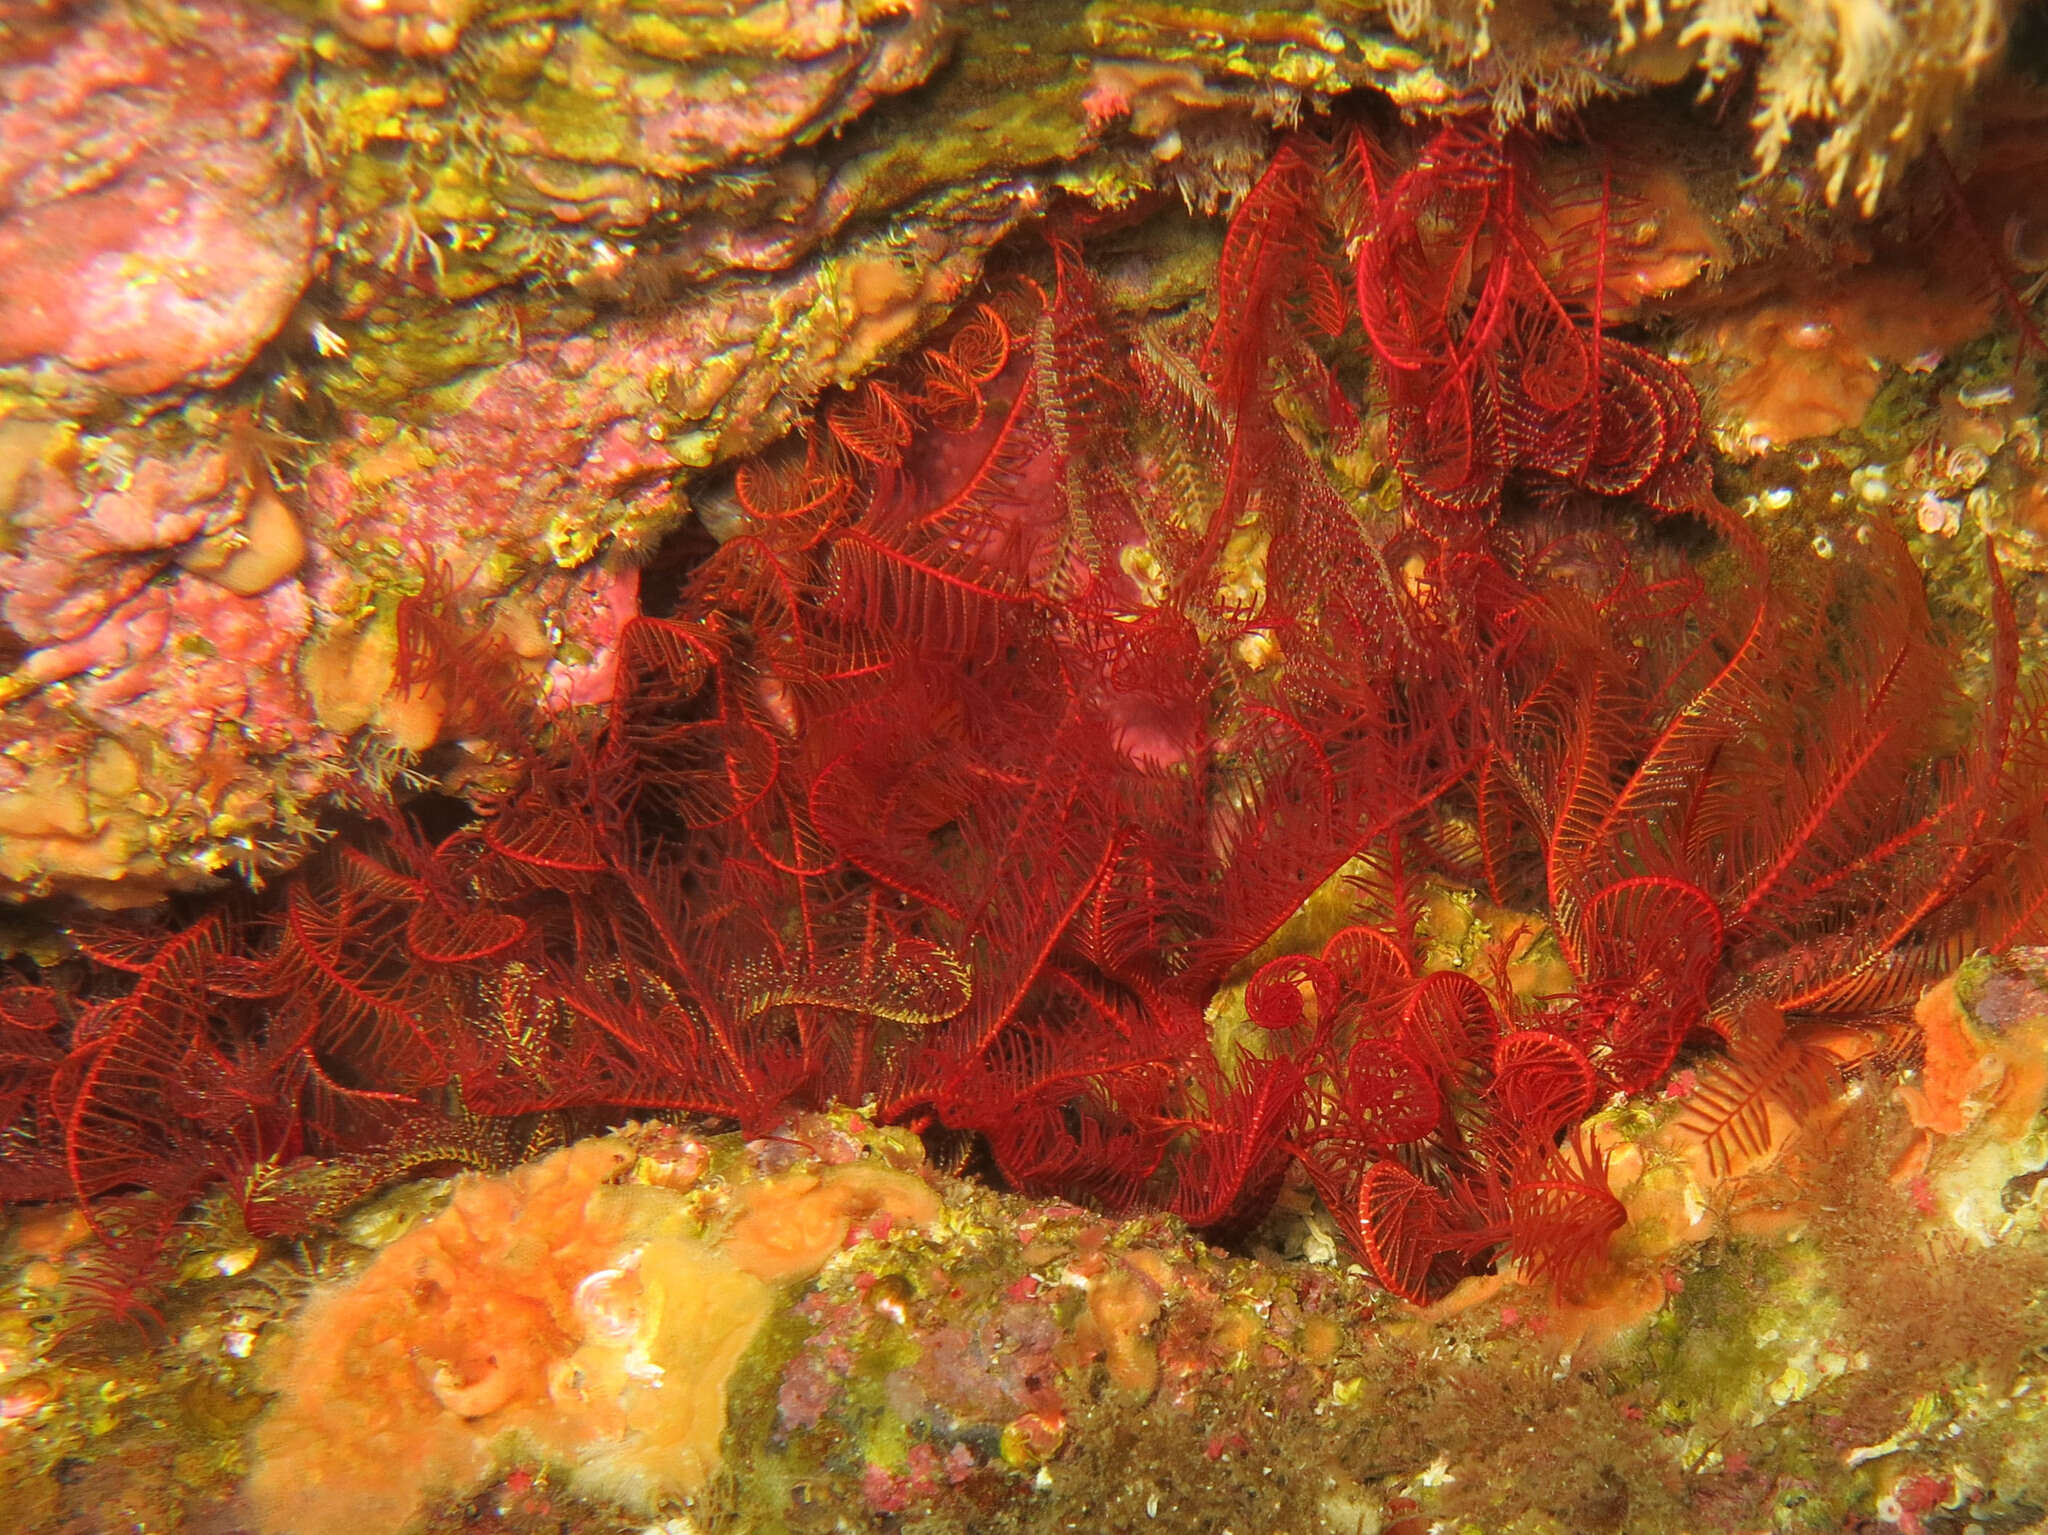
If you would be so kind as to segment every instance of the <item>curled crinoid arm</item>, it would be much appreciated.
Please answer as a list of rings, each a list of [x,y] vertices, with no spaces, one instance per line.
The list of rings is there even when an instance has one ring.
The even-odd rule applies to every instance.
[[[1414,970],[1409,948],[1379,927],[1360,924],[1341,928],[1326,941],[1320,956],[1345,992],[1353,996],[1372,997],[1403,991]]]
[[[1353,1211],[1359,1247],[1379,1281],[1398,1296],[1420,1305],[1442,1299],[1468,1272],[1451,1202],[1438,1189],[1394,1158],[1374,1161],[1358,1184]]]
[[[1304,1027],[1312,1032],[1329,1021],[1342,998],[1342,989],[1335,972],[1324,960],[1304,955],[1285,955],[1270,961],[1256,971],[1246,986],[1245,1005],[1248,1017],[1264,1029],[1286,1032]]]
[[[1048,973],[1035,1015],[1005,1030],[983,1051],[954,1070],[935,1102],[947,1122],[973,1128],[984,1136],[1003,1174],[1019,1186],[1083,1188],[1116,1207],[1135,1203],[1161,1166],[1170,1145],[1182,1132],[1174,1107],[1181,1057],[1168,1041],[1148,1037],[1126,1001],[1055,966]]]
[[[1291,136],[1233,215],[1218,268],[1218,315],[1202,351],[1201,361],[1220,420],[1225,460],[1215,508],[1209,515],[1202,545],[1190,562],[1190,579],[1208,578],[1232,533],[1246,521],[1258,490],[1271,482],[1276,464],[1291,450],[1272,400],[1284,376],[1321,368],[1293,330],[1290,302],[1305,286],[1312,294],[1326,290],[1331,280],[1320,259],[1321,230],[1315,216],[1320,171],[1329,158],[1326,146],[1304,135]],[[1311,270],[1321,273],[1320,285],[1308,277]]]
[[[966,656],[989,654],[1017,624],[1030,622],[1060,556],[1057,520],[1042,503],[1042,478],[1056,449],[1043,416],[1049,396],[1029,357],[1020,354],[986,385],[988,407],[969,430],[945,440],[945,451],[915,474],[899,470],[881,475],[859,521],[836,534],[827,553],[826,610],[851,626],[900,636],[908,645]]]
[[[1582,979],[1577,1005],[1583,1034],[1592,1042],[1589,1054],[1604,1081],[1627,1091],[1638,1091],[1663,1077],[1688,1033],[1705,1021],[1710,995],[1723,959],[1724,937],[1721,913],[1702,889],[1686,880],[1661,875],[1624,878],[1594,892],[1579,911],[1573,940],[1574,968]]]
[[[980,303],[944,347],[929,351],[921,364],[926,378],[917,402],[927,422],[941,432],[970,433],[979,426],[987,403],[985,390],[1007,369],[1017,342],[1008,323],[995,305]]]
[[[1240,204],[1228,227],[1217,276],[1218,313],[1202,352],[1202,365],[1224,410],[1240,415],[1264,388],[1267,360],[1286,306],[1306,286],[1319,303],[1321,324],[1339,319],[1328,307],[1328,270],[1318,261],[1321,241],[1317,204],[1320,182],[1329,157],[1328,147],[1304,134],[1289,136]],[[1321,269],[1323,283],[1309,277],[1310,268]]]
[[[220,919],[211,917],[162,942],[127,994],[94,1002],[73,1036],[81,1041],[52,1085],[52,1100],[63,1123],[67,1171],[75,1191],[86,1199],[120,1190],[173,1188],[172,1203],[196,1186],[193,1138],[177,1114],[166,1114],[166,1101],[187,1090],[195,1055],[203,1058],[213,1045],[216,1029],[207,973],[227,942]]]
[[[519,945],[528,935],[527,923],[513,913],[448,898],[429,898],[415,907],[406,923],[406,943],[413,956],[425,963],[447,965],[473,964],[500,956]]]
[[[851,530],[833,544],[831,574],[834,604],[843,615],[857,619],[863,626],[919,635],[926,644],[964,655],[990,655],[1011,623],[1006,611],[1019,611],[1033,602],[1028,589],[1007,569],[962,556],[960,543],[950,539],[921,541],[912,546],[862,530]]]
[[[1530,1280],[1546,1282],[1567,1297],[1607,1259],[1610,1240],[1626,1223],[1627,1211],[1609,1188],[1607,1155],[1588,1137],[1574,1134],[1561,1145],[1534,1147],[1510,1176],[1497,1199],[1501,1247]]]
[[[886,384],[871,380],[857,387],[851,399],[833,404],[824,415],[832,438],[849,454],[877,467],[892,468],[899,464],[914,435],[915,424],[897,393]]]
[[[1331,1102],[1322,1124],[1326,1134],[1383,1152],[1424,1140],[1442,1125],[1445,1108],[1442,1075],[1396,1040],[1368,1035],[1355,1041],[1329,1089]]]
[[[870,740],[851,740],[846,750],[822,766],[810,784],[809,812],[821,835],[855,866],[889,887],[958,919],[968,898],[957,868],[934,856],[935,842],[964,816],[973,816],[976,799],[990,790],[977,763],[948,728],[947,700],[913,697],[899,700],[909,706],[887,723],[875,717]],[[906,758],[913,765],[907,773],[895,765]]]
[[[588,888],[593,878],[609,868],[609,860],[590,821],[571,806],[533,795],[502,809],[484,823],[482,835],[486,845],[499,857],[501,868],[534,885],[566,890]]]
[[[1605,334],[1612,199],[1606,173],[1545,190],[1529,165],[1529,145],[1472,117],[1446,123],[1397,174],[1349,146],[1337,163],[1353,190],[1339,199],[1355,249],[1354,286],[1359,315],[1380,370],[1391,452],[1416,516],[1427,526],[1453,529],[1492,517],[1508,479],[1520,475],[1615,496],[1642,493],[1663,511],[1704,511],[1712,493],[1699,471],[1697,407],[1682,373],[1662,358]]]
[[[1334,772],[1323,743],[1297,720],[1281,710],[1263,707],[1245,709],[1228,749],[1213,815],[1214,868],[1230,871],[1227,879],[1217,879],[1206,870],[1190,870],[1179,877],[1190,884],[1182,898],[1191,910],[1207,902],[1211,915],[1205,935],[1188,949],[1187,962],[1200,973],[1214,973],[1268,937],[1291,914],[1304,894],[1330,875],[1350,856],[1358,836],[1343,813],[1344,784]]]
[[[150,1193],[103,1200],[88,1208],[98,1240],[67,1273],[56,1299],[60,1339],[68,1339],[110,1326],[132,1334],[146,1346],[158,1346],[166,1337],[165,1321],[157,1303],[163,1299],[165,1260],[187,1190],[174,1190],[165,1194]]]
[[[1190,1126],[1199,1133],[1192,1147],[1172,1163],[1173,1184],[1166,1202],[1192,1226],[1210,1230],[1259,1216],[1269,1204],[1286,1166],[1286,1138],[1298,1118],[1304,1077],[1299,1064],[1288,1058],[1241,1062],[1236,1081],[1226,1083],[1214,1077],[1204,1085],[1198,1118]]]
[[[848,465],[860,460],[879,468],[893,468],[910,440],[912,421],[888,385],[872,382],[862,385],[850,402],[836,403],[826,414],[827,428],[809,427],[796,438],[745,462],[734,471],[733,495],[745,517],[740,531],[760,541],[755,547],[776,560],[813,548],[821,538],[856,514],[860,506],[859,485]]]
[[[499,631],[470,621],[460,611],[461,592],[445,565],[430,563],[421,589],[398,602],[395,617],[396,658],[391,687],[394,698],[415,700],[433,713],[435,739],[483,738],[508,755],[516,753],[532,740],[540,721],[535,688]]]
[[[65,1056],[65,1011],[51,987],[18,982],[0,986],[0,1145],[8,1153],[0,1162],[0,1198],[37,1198],[35,1193],[17,1192],[17,1184],[30,1182],[20,1165],[36,1159],[28,1148],[44,1154],[41,1104],[53,1074]]]
[[[700,695],[719,660],[718,631],[709,625],[641,615],[629,620],[619,635],[613,699],[606,725],[604,749],[622,758],[662,747],[668,732],[686,728],[675,716]]]
[[[1476,981],[1459,971],[1443,970],[1428,973],[1409,990],[1400,1014],[1398,1036],[1404,1049],[1443,1082],[1455,1082],[1467,1074],[1467,1068],[1490,1057],[1500,1020],[1492,1000]]]
[[[1600,357],[1597,409],[1586,439],[1588,451],[1583,463],[1565,477],[1601,495],[1628,496],[1640,491],[1660,473],[1697,453],[1700,427],[1697,401],[1673,363],[1625,342],[1609,340]]]
[[[1524,1028],[1503,1033],[1494,1045],[1488,1092],[1490,1112],[1512,1137],[1546,1142],[1589,1112],[1598,1095],[1598,1079],[1586,1052],[1570,1038],[1546,1028]]]
[[[1704,1151],[1711,1175],[1723,1177],[1770,1151],[1774,1139],[1773,1116],[1803,1117],[1823,1101],[1838,1084],[1835,1059],[1801,1033],[1787,1028],[1783,1013],[1767,1004],[1756,1003],[1728,1022],[1728,1053],[1708,1061],[1697,1071],[1695,1090],[1688,1096],[1680,1124]]]

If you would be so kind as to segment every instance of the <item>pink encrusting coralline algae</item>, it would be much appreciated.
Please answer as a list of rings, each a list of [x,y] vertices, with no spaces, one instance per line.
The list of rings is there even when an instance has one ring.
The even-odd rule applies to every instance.
[[[283,84],[303,45],[300,30],[273,11],[233,0],[193,0],[178,26],[155,25],[140,12],[116,4],[91,7],[46,50],[0,66],[0,316],[0,367],[26,366],[40,389],[64,395],[147,394],[184,385],[218,385],[237,375],[284,321],[320,265],[314,236],[325,189],[299,165],[290,148]]]

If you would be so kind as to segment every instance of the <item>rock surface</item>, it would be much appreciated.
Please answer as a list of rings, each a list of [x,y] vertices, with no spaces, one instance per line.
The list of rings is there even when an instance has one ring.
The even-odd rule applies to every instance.
[[[253,1243],[218,1206],[191,1227],[161,1349],[60,1350],[64,1294],[93,1273],[92,1241],[62,1210],[16,1212],[0,1249],[0,1276],[29,1303],[0,1317],[0,1473],[30,1493],[0,1515],[0,1529],[81,1535],[108,1505],[160,1527],[202,1528],[241,1502],[248,1467],[262,1530],[390,1535],[409,1513],[422,1531],[612,1531],[620,1515],[784,1531],[976,1530],[1283,1528],[1320,1533],[1477,1526],[1514,1535],[1569,1529],[1941,1529],[1957,1513],[1997,1528],[2048,1492],[2038,1405],[2048,1333],[2037,1298],[2048,1271],[2047,950],[1973,962],[1922,1005],[1928,1064],[1901,1074],[1881,1034],[1842,1032],[1838,1090],[1819,1101],[1763,1096],[1753,1132],[1730,1152],[1704,1134],[1717,1066],[1682,1074],[1666,1093],[1602,1110],[1583,1130],[1613,1151],[1609,1177],[1629,1216],[1600,1265],[1565,1294],[1513,1271],[1474,1279],[1428,1312],[1394,1301],[1341,1259],[1328,1218],[1296,1199],[1237,1255],[1208,1246],[1165,1215],[1119,1220],[1060,1202],[1004,1195],[932,1172],[914,1138],[846,1113],[800,1119],[757,1141],[643,1124],[499,1175],[409,1184],[362,1205],[313,1246]],[[632,1362],[659,1363],[687,1339],[688,1364],[669,1386]],[[306,1489],[339,1475],[349,1498],[307,1501]],[[702,1306],[662,1294],[688,1270]]]
[[[0,270],[0,380],[13,370],[35,394],[60,401],[226,383],[283,324],[317,270],[316,227],[325,188],[298,168],[291,149],[286,81],[306,40],[299,30],[265,8],[232,0],[195,0],[157,25],[118,5],[83,8],[50,46],[0,64]]]
[[[0,504],[11,530],[0,553],[0,793],[0,898],[72,893],[106,905],[142,904],[235,867],[258,876],[303,854],[313,798],[369,760],[433,745],[439,720],[387,706],[399,599],[440,582],[463,624],[507,637],[553,710],[603,697],[613,635],[638,602],[638,571],[662,537],[719,497],[718,468],[774,439],[821,395],[910,347],[967,293],[1004,237],[1066,198],[1122,219],[1167,206],[1226,211],[1266,165],[1271,127],[1364,86],[1410,113],[1442,112],[1479,87],[1503,117],[1542,121],[1586,96],[1717,64],[1714,51],[1663,59],[1673,28],[1622,12],[1609,39],[1516,13],[1489,38],[1415,7],[1382,17],[1347,6],[1004,6],[959,0],[761,0],[757,5],[572,3],[541,13],[493,0],[294,0],[281,12],[244,0],[184,0],[150,9],[52,1],[23,8],[0,58]],[[1850,248],[1801,202],[1795,172],[1734,199],[1714,191],[1749,154],[1741,132],[1640,140],[1665,187],[1614,250],[1633,319],[1653,319],[1668,293],[1749,253]],[[1857,97],[1849,31],[1801,44],[1840,87],[1833,113],[1863,158],[1892,109],[1939,114],[1982,63],[1950,61],[1932,106],[1886,69]],[[1798,303],[1715,323],[1796,352],[1811,316]],[[1734,380],[1723,413],[1767,420],[1776,441],[1811,421]],[[1987,484],[2016,483],[2005,524],[2031,549],[2036,476],[1997,460]],[[1896,348],[1863,347],[1829,402],[1863,402]],[[2028,164],[2032,117],[2008,104],[1997,141],[2002,170]],[[1179,305],[1201,285],[1184,269],[1142,302]],[[2032,228],[2032,212],[2007,198],[1985,226]]]

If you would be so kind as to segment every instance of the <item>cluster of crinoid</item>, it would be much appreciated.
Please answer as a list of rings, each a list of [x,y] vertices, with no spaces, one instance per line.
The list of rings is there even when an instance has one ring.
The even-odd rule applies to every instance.
[[[1335,171],[1363,199],[1354,272],[1357,312],[1382,373],[1390,450],[1414,509],[1428,521],[1493,516],[1513,479],[1563,484],[1595,496],[1630,497],[1659,512],[1698,512],[1712,488],[1699,448],[1699,401],[1682,370],[1654,351],[1604,333],[1609,314],[1607,243],[1617,220],[1647,211],[1622,206],[1606,173],[1542,176],[1528,139],[1501,138],[1478,119],[1456,119],[1424,145],[1405,168],[1389,164],[1363,135],[1349,138]]]
[[[1574,1132],[1592,1107],[1658,1085],[1688,1045],[1734,1053],[1688,1118],[1714,1158],[1740,1151],[1779,1106],[1796,1114],[1829,1085],[1814,1023],[1893,1017],[1977,947],[1998,948],[2039,934],[2048,900],[2048,696],[2018,680],[2012,617],[1992,565],[1986,698],[1970,703],[1924,605],[1919,575],[1897,540],[1873,528],[1829,560],[1767,567],[1733,526],[1706,575],[1592,524],[1532,517],[1488,535],[1487,596],[1468,592],[1484,686],[1495,690],[1468,774],[1366,862],[1357,920],[1309,951],[1269,957],[1248,979],[1244,1009],[1304,1087],[1291,1144],[1384,1283],[1424,1301],[1506,1258],[1570,1290],[1600,1261],[1624,1217],[1594,1142]],[[1477,893],[1496,910],[1491,941],[1447,967],[1427,941],[1432,893],[1443,880]],[[1569,981],[1522,957],[1534,939],[1554,947]]]
[[[1543,188],[1530,148],[1458,121],[1423,143],[1353,131],[1286,142],[1228,229],[1213,322],[1118,315],[1072,239],[1020,260],[917,361],[865,384],[735,477],[729,536],[684,578],[671,612],[628,627],[606,723],[577,746],[535,752],[508,668],[424,601],[406,610],[403,678],[463,702],[463,731],[529,754],[522,780],[450,832],[367,794],[334,846],[266,911],[87,939],[104,978],[66,992],[43,978],[0,994],[1,1195],[82,1198],[109,1234],[143,1252],[200,1188],[230,1185],[258,1232],[306,1226],[405,1167],[503,1157],[532,1117],[691,1112],[766,1130],[797,1107],[855,1102],[892,1121],[972,1136],[1004,1180],[1118,1205],[1152,1201],[1213,1229],[1256,1218],[1299,1160],[1390,1289],[1423,1300],[1506,1255],[1569,1283],[1619,1219],[1596,1155],[1569,1131],[1600,1097],[1655,1084],[1691,1036],[1785,1037],[1784,1017],[1884,1010],[1967,948],[2034,932],[2047,901],[2043,705],[2021,685],[2013,622],[1996,577],[1975,707],[1957,639],[1936,634],[1910,562],[1874,529],[1829,565],[1785,573],[1713,499],[1691,389],[1670,362],[1605,332],[1603,187]],[[1551,996],[1424,964],[1418,914],[1446,883],[1475,888],[1553,929],[1573,983]],[[1355,921],[1309,955],[1273,952],[1289,917],[1344,871],[1364,871]],[[1244,973],[1261,1047],[1220,1064],[1204,1008]],[[1383,493],[1353,493],[1327,466],[1372,455],[1384,419]]]

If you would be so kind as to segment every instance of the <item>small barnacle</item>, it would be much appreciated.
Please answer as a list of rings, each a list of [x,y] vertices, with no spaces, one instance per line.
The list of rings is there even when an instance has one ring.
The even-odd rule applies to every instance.
[[[869,1309],[900,1325],[908,1321],[909,1307],[916,1297],[916,1287],[904,1274],[894,1273],[881,1276],[867,1290],[866,1303]]]
[[[1974,411],[1987,410],[1999,405],[2010,403],[2015,397],[2015,391],[2011,382],[2007,380],[1993,384],[1983,384],[1958,388],[1956,399],[1963,408]]]
[[[687,1191],[698,1183],[710,1161],[710,1148],[697,1137],[665,1127],[650,1133],[643,1141],[632,1174],[634,1181],[680,1192]]]
[[[1916,513],[1917,526],[1923,533],[1945,537],[1954,535],[1960,528],[1962,507],[1959,502],[1943,497],[1931,489],[1922,493]]]
[[[614,1266],[593,1271],[578,1284],[573,1294],[573,1306],[589,1337],[616,1343],[630,1342],[638,1337],[646,1321],[646,1292],[638,1273],[641,1252],[637,1249],[622,1254]]]
[[[1279,657],[1279,646],[1270,630],[1261,628],[1250,631],[1236,640],[1235,649],[1238,660],[1250,671],[1261,671]]]
[[[1943,467],[1944,477],[1959,489],[1967,489],[1976,485],[1989,471],[1990,459],[1983,449],[1973,444],[1963,444],[1951,450]]]
[[[543,540],[553,563],[560,569],[573,570],[589,563],[609,535],[603,527],[586,520],[581,514],[566,509],[550,520],[544,532]]]
[[[1139,600],[1150,606],[1156,606],[1165,598],[1170,578],[1169,573],[1154,551],[1146,543],[1131,543],[1119,551],[1119,565],[1136,587]]]
[[[1894,493],[1886,466],[1881,464],[1860,465],[1851,472],[1849,478],[1850,488],[1857,498],[1869,505],[1880,505],[1889,501]]]

